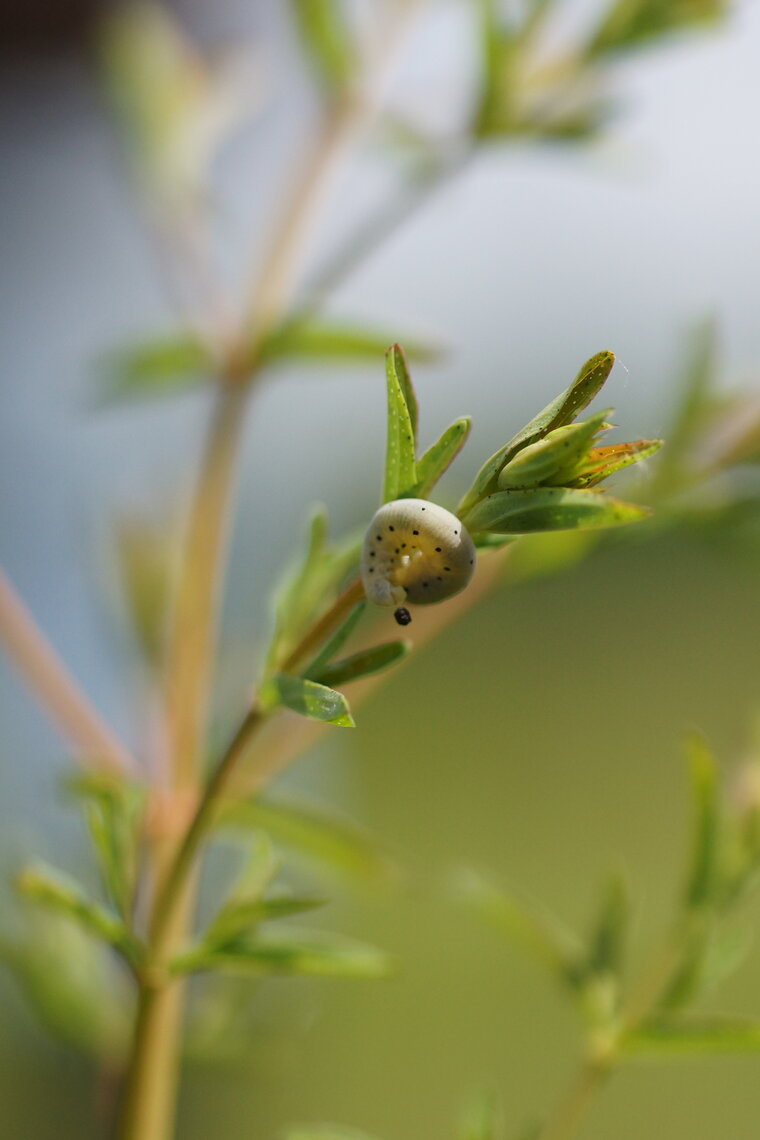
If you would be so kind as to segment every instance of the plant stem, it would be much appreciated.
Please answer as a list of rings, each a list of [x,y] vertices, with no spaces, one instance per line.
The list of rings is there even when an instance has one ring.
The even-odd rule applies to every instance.
[[[55,651],[40,630],[22,601],[4,574],[0,570],[0,635],[9,657],[50,718],[75,747],[79,757],[92,767],[122,775],[136,772],[137,764],[76,683]]]
[[[538,1136],[538,1140],[571,1140],[600,1087],[610,1074],[609,1066],[589,1059],[583,1066],[550,1120]]]

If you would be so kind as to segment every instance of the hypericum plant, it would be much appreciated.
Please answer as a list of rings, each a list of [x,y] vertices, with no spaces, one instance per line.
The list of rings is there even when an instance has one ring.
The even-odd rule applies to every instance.
[[[331,0],[293,0],[291,8],[316,80],[319,115],[251,289],[232,299],[210,250],[211,161],[227,130],[249,107],[238,91],[236,70],[208,61],[157,4],[126,4],[106,26],[101,41],[105,75],[127,129],[160,251],[176,288],[180,326],[113,354],[100,401],[176,392],[205,381],[213,390],[213,407],[180,547],[167,531],[138,516],[116,521],[115,538],[136,636],[153,683],[164,743],[152,757],[134,756],[102,719],[42,636],[9,584],[0,579],[0,631],[15,662],[82,761],[84,772],[68,786],[84,810],[103,884],[101,898],[42,863],[21,870],[17,886],[35,910],[30,940],[3,948],[49,1025],[97,1054],[106,1070],[126,1074],[117,1127],[121,1140],[168,1140],[172,1136],[187,978],[284,974],[378,975],[390,965],[376,949],[277,922],[318,906],[319,895],[289,893],[278,885],[278,845],[304,848],[320,859],[363,874],[387,874],[388,862],[359,831],[262,795],[263,788],[303,744],[300,727],[353,724],[343,686],[390,667],[409,650],[407,641],[383,642],[371,626],[365,643],[344,655],[366,608],[360,568],[361,537],[331,543],[324,510],[313,513],[306,556],[279,592],[272,636],[255,695],[219,748],[209,745],[209,705],[216,655],[218,597],[226,553],[226,527],[245,412],[252,394],[278,361],[376,360],[394,336],[317,315],[328,293],[426,196],[488,144],[518,138],[571,142],[595,136],[608,113],[607,80],[615,59],[642,43],[722,15],[723,0],[615,0],[584,35],[558,49],[550,34],[556,3],[528,0],[505,17],[493,0],[467,5],[483,45],[473,99],[442,135],[423,131],[403,109],[378,104],[367,71],[382,63],[398,34],[422,8],[421,0],[381,0],[365,28],[349,18],[350,6]],[[458,600],[436,607],[439,627],[498,581],[510,556],[540,531],[597,530],[641,519],[647,509],[612,498],[601,487],[606,477],[656,451],[659,441],[601,445],[608,412],[577,420],[609,375],[613,354],[604,351],[587,362],[569,387],[482,466],[454,513],[470,535],[482,564]],[[299,286],[303,243],[334,161],[359,131],[379,127],[411,161],[399,195],[345,241],[304,292]],[[470,421],[458,419],[428,450],[418,453],[416,401],[403,354],[394,346],[387,356],[388,436],[382,503],[429,502],[438,479],[465,443]],[[695,468],[689,444],[717,418],[701,404],[697,420],[684,413],[669,470],[655,485],[657,502],[750,455],[751,433],[717,455],[714,468]],[[230,834],[244,835],[245,859],[213,914],[199,926],[195,917],[198,871],[206,851]],[[424,564],[447,574],[443,542],[429,541],[419,558],[384,550],[389,603],[404,610]],[[485,1100],[476,1102],[463,1125],[462,1140],[494,1138],[496,1118]],[[297,1133],[300,1139],[348,1134],[319,1129]],[[195,1010],[194,1034],[204,1037],[202,1010]],[[430,350],[404,339],[418,357]],[[363,530],[377,505],[368,503]]]

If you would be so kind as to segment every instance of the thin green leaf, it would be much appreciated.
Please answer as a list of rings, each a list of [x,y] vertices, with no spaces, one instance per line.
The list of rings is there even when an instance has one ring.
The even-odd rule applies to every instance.
[[[441,436],[417,461],[417,483],[413,490],[413,497],[426,498],[461,450],[469,436],[471,425],[471,417],[464,417],[457,420],[446,429]]]
[[[321,651],[303,671],[303,675],[312,679],[319,680],[319,674],[342,648],[358,623],[366,608],[366,601],[361,601],[355,605],[332,636],[325,644]]]
[[[623,1039],[623,1047],[626,1053],[640,1055],[684,1054],[753,1053],[760,1052],[760,1022],[747,1019],[727,1017],[691,1017],[676,1021],[657,1020],[643,1025],[636,1031]]]
[[[616,526],[638,521],[648,516],[649,512],[646,508],[617,500],[597,491],[542,487],[528,490],[501,491],[487,496],[461,519],[470,532],[488,531],[492,533],[515,534]]]
[[[456,1140],[503,1140],[504,1132],[503,1112],[499,1099],[492,1091],[482,1091],[471,1097],[463,1112]]]
[[[362,538],[352,535],[334,546],[327,543],[327,517],[324,508],[316,507],[310,521],[307,549],[300,562],[286,577],[275,598],[275,628],[267,659],[267,668],[274,671],[287,656],[306,628],[330,606],[347,575],[357,565]]]
[[[380,672],[396,664],[408,654],[411,648],[411,643],[407,641],[395,641],[378,645],[326,666],[314,679],[321,684],[333,687]]]
[[[82,801],[93,846],[98,857],[99,867],[107,893],[125,919],[130,913],[137,881],[139,830],[144,801],[144,790],[106,774],[88,774],[68,781],[67,788]]]
[[[83,888],[76,880],[43,863],[38,863],[24,869],[16,878],[17,889],[31,902],[69,918],[90,934],[117,949],[133,964],[139,962],[142,956],[142,948],[121,919],[87,897]]]
[[[94,395],[94,404],[99,407],[142,399],[180,394],[196,388],[209,378],[214,366],[207,348],[196,338],[189,334],[178,333],[171,336],[161,337],[117,350],[106,357],[102,366],[102,375]]]
[[[387,411],[387,441],[383,501],[388,502],[411,494],[417,482],[415,439],[415,428],[417,417],[417,404],[403,352],[399,345],[394,344],[386,353]]]
[[[335,362],[375,361],[384,354],[393,338],[380,331],[323,321],[296,319],[274,331],[267,339],[260,351],[260,359],[274,362],[293,358]],[[425,361],[434,359],[438,354],[436,347],[410,338],[405,344],[405,352],[410,359]]]
[[[262,708],[266,710],[281,706],[308,718],[342,727],[355,727],[346,698],[340,693],[332,689],[301,677],[279,674],[264,680],[259,693],[259,700]]]
[[[174,960],[171,967],[172,974],[178,975],[211,970],[252,975],[322,976],[375,978],[387,976],[391,970],[392,964],[388,955],[373,947],[347,939],[312,932],[301,937],[294,934],[289,938],[280,940],[264,939],[253,941],[240,940],[218,948],[201,945]]]
[[[321,84],[328,93],[334,94],[347,86],[354,73],[357,50],[346,21],[343,5],[333,0],[291,0],[298,27],[305,50]]]
[[[571,481],[572,486],[583,488],[594,487],[615,473],[631,465],[654,455],[663,445],[664,440],[640,440],[591,449],[588,453],[580,471]]]
[[[473,870],[463,869],[457,873],[453,885],[455,894],[485,919],[491,926],[528,952],[532,958],[566,981],[575,977],[582,952],[580,943],[552,917],[548,916],[536,906],[514,896]]]
[[[600,976],[609,975],[618,979],[622,969],[630,911],[628,893],[625,882],[620,876],[614,876],[607,885],[602,898],[598,916],[590,938],[586,969],[590,974]]]
[[[495,487],[499,472],[521,449],[543,438],[549,431],[569,423],[594,399],[608,378],[615,361],[614,353],[603,350],[586,361],[569,387],[546,407],[505,445],[489,458],[478,473],[472,486],[460,503],[457,514],[461,517]]]
[[[719,871],[719,836],[720,810],[718,798],[718,779],[717,766],[713,756],[705,741],[696,734],[691,734],[686,741],[687,758],[690,770],[694,823],[693,828],[692,852],[685,893],[685,905],[691,909],[699,909],[709,902],[718,883]]]
[[[395,869],[387,856],[373,839],[355,825],[343,819],[337,819],[309,805],[292,803],[258,798],[234,803],[223,814],[220,821],[222,826],[248,829],[261,828],[286,845],[331,868],[351,875],[373,880],[390,878]]]
[[[587,48],[590,57],[633,50],[673,33],[704,27],[718,23],[729,11],[728,0],[679,0],[675,2],[664,2],[660,0],[616,0],[605,12]]]
[[[204,934],[203,943],[208,948],[220,948],[248,932],[260,923],[301,914],[325,905],[327,900],[283,895],[231,903],[222,908]]]
[[[588,420],[563,426],[552,430],[542,439],[521,449],[517,454],[500,472],[497,482],[498,489],[509,489],[526,488],[540,484],[561,485],[575,474],[575,468],[588,452],[595,437],[610,426],[605,421],[611,410],[605,410],[594,415]]]

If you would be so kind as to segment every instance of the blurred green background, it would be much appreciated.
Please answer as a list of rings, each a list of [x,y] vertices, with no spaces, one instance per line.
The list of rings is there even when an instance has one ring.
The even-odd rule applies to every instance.
[[[399,974],[385,982],[272,980],[251,996],[252,1044],[232,1065],[189,1059],[180,1113],[180,1137],[275,1137],[290,1122],[333,1120],[391,1140],[450,1136],[467,1090],[485,1084],[500,1090],[513,1135],[554,1103],[577,1063],[576,1013],[550,980],[449,897],[451,870],[472,863],[542,902],[573,926],[589,923],[606,873],[622,869],[636,901],[634,969],[656,942],[682,879],[688,836],[688,793],[680,739],[692,727],[706,734],[730,774],[749,746],[757,705],[760,553],[749,537],[683,529],[604,543],[584,564],[557,575],[504,588],[410,659],[359,712],[356,733],[330,735],[283,778],[281,786],[343,810],[376,832],[404,869],[399,888],[363,893],[332,882],[324,923],[397,954]],[[719,318],[725,385],[751,387],[760,358],[756,205],[760,178],[752,152],[760,28],[757,7],[745,2],[721,32],[680,41],[624,65],[614,94],[625,111],[595,147],[578,152],[495,147],[408,224],[333,298],[332,310],[405,332],[444,333],[451,350],[442,363],[415,372],[426,438],[459,413],[475,414],[473,439],[448,484],[453,501],[483,457],[566,384],[590,352],[613,347],[622,359],[607,390],[627,439],[666,431],[688,327],[706,312]],[[173,501],[190,476],[207,406],[203,394],[170,404],[94,413],[89,405],[100,352],[171,321],[102,101],[74,41],[9,36],[3,73],[4,297],[0,471],[2,560],[45,629],[98,703],[137,748],[146,722],[133,714],[142,694],[109,553],[108,522],[113,510]],[[254,678],[273,581],[298,542],[309,502],[327,502],[336,528],[358,524],[375,507],[383,443],[383,368],[376,366],[305,375],[290,365],[262,392],[246,442],[227,604],[219,708],[236,708]],[[218,173],[219,239],[231,279],[241,276],[240,234],[261,241],[311,111],[311,94],[280,4],[178,5],[186,26],[207,43],[245,37],[259,43],[268,93],[260,116],[221,157]],[[760,1111],[757,1057],[720,1057],[632,1065],[599,1097],[582,1135],[753,1140]],[[5,883],[19,862],[35,852],[92,880],[82,828],[55,790],[67,756],[3,660],[0,860]],[[10,977],[0,975],[0,1136],[10,1139],[101,1135],[97,1113],[111,1093],[87,1062],[45,1036]],[[472,66],[458,4],[438,3],[398,73],[432,114]],[[377,156],[362,154],[340,175],[310,256],[314,265],[345,223],[384,192],[386,172]],[[722,1011],[760,1013],[760,967],[754,953],[715,998]],[[2,885],[3,930],[17,929],[17,903]],[[566,4],[570,26],[593,6]],[[319,874],[300,872],[318,894],[326,888]]]

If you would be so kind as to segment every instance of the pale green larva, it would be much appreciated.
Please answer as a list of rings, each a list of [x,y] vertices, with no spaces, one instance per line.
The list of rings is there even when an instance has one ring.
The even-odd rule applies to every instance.
[[[406,626],[412,619],[403,603],[432,604],[450,598],[465,588],[474,573],[476,553],[471,537],[458,518],[440,506],[425,500],[409,498],[389,502],[380,507],[372,519],[364,541],[361,559],[361,578],[367,598],[377,605],[396,606],[395,617],[399,624]]]

